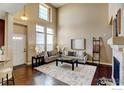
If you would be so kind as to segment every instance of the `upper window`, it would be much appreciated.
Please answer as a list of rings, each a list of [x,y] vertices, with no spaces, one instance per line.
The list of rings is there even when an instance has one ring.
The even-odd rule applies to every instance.
[[[50,8],[48,6],[41,4],[39,6],[39,16],[42,20],[43,19],[47,21],[50,21]]]

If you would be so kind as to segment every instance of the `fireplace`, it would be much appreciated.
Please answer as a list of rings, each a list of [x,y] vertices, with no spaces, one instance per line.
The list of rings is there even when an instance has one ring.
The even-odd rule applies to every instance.
[[[113,71],[114,69],[113,73],[113,77],[116,84],[117,85],[119,85],[120,81],[120,63],[116,57],[113,57],[114,64],[114,68]]]
[[[112,49],[112,60],[113,58],[112,63],[112,79],[114,84],[117,85],[124,85],[124,36],[120,36],[118,37],[111,37],[107,42],[110,46]]]

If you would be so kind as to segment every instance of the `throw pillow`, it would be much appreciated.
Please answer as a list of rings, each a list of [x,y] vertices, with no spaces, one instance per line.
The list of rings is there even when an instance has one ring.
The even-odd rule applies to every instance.
[[[84,57],[84,52],[82,51],[78,51],[78,56],[80,57]]]
[[[76,52],[68,51],[68,56],[76,56]]]
[[[64,51],[64,56],[67,56],[68,54],[68,52],[66,51]]]
[[[47,51],[48,57],[52,56],[52,52],[51,51]]]

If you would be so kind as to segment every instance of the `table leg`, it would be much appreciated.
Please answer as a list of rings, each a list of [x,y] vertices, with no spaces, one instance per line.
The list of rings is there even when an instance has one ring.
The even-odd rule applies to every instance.
[[[58,66],[58,61],[56,59],[56,66]]]
[[[33,56],[32,59],[32,69],[34,66],[33,60],[34,62]]]
[[[13,85],[15,85],[15,81],[14,74],[12,71],[12,77]]]
[[[38,65],[38,59],[36,57],[36,68]]]
[[[72,71],[74,71],[74,64],[72,62]]]
[[[62,60],[61,63],[62,64],[63,64]]]
[[[78,67],[78,63],[76,61],[76,67]]]

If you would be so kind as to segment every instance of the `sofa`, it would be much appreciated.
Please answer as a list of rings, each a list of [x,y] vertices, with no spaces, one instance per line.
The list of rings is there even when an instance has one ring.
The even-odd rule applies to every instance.
[[[44,51],[40,54],[45,57],[44,58],[45,63],[49,63],[55,61],[57,57],[58,59],[59,55],[57,51],[55,50],[51,51]]]
[[[78,63],[86,63],[88,58],[88,57],[85,50],[73,50],[69,51],[64,51],[63,53],[63,57],[68,57],[72,58],[77,59]]]
[[[68,57],[72,58],[77,59],[78,62],[81,63],[86,63],[88,58],[87,53],[86,55],[86,51],[82,50],[67,50],[63,51],[61,55],[55,50],[51,51],[44,51],[38,55],[40,56],[44,56],[44,59],[45,63],[49,63],[55,61],[56,59],[57,58],[61,56],[64,57]]]

